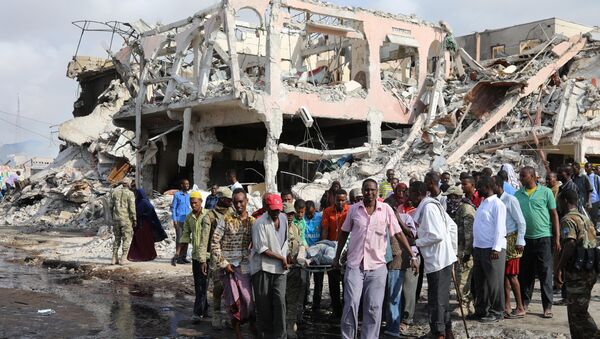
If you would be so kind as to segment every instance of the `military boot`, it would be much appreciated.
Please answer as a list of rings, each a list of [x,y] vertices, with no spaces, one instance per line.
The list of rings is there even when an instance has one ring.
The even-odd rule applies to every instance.
[[[114,265],[119,264],[118,255],[115,253],[114,252],[112,257],[111,264],[112,265]]]

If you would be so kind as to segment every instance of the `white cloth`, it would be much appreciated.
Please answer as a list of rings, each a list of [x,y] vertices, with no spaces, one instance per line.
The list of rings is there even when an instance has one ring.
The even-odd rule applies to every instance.
[[[517,238],[516,245],[521,246],[525,246],[525,240],[524,238],[526,230],[526,223],[523,215],[518,200],[514,196],[504,192],[503,193],[500,198],[500,199],[504,204],[506,208],[506,234],[508,234],[517,231]]]
[[[230,185],[230,189],[232,192],[236,189],[241,188],[239,189],[243,189],[243,187],[237,180],[234,184]]]
[[[473,247],[476,248],[486,249],[490,248],[495,251],[499,252],[503,249],[506,249],[506,206],[496,195],[492,195],[483,200],[476,212],[473,227]]]
[[[267,212],[256,220],[252,227],[252,238],[253,246],[250,259],[251,269],[251,274],[263,271],[274,274],[284,274],[288,272],[284,269],[281,261],[275,259],[262,254],[267,250],[270,250],[276,254],[283,257],[287,257],[288,253],[288,245],[287,236],[284,239],[283,245],[281,245],[273,222]],[[287,219],[284,214],[280,214],[279,218],[280,226],[280,230],[283,229],[287,235]]]
[[[442,208],[438,200],[428,197],[421,201],[413,217],[414,221],[418,224],[418,238],[415,243],[419,249],[424,261],[424,273],[426,274],[438,271],[457,261],[456,252],[457,226]]]

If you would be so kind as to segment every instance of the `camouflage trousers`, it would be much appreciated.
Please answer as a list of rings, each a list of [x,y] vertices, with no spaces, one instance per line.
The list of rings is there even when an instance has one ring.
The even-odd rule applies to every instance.
[[[304,296],[308,279],[308,273],[300,268],[291,268],[287,275],[286,295],[285,295],[287,307],[287,314],[286,318],[288,323],[295,323],[301,319],[302,315]]]
[[[462,300],[463,304],[467,304],[473,301],[473,297],[471,291],[472,270],[473,264],[473,258],[466,262],[455,263],[454,268],[455,266],[456,279],[460,289],[461,289]]]
[[[585,338],[586,339],[593,339],[600,338],[600,332],[594,320],[590,315],[588,311],[591,295],[591,291],[596,281],[596,272],[565,272],[565,283],[567,299],[567,310],[570,332],[573,339]]]
[[[122,256],[126,258],[127,257],[132,240],[133,236],[133,228],[131,222],[127,221],[115,221],[113,228],[114,239],[113,248],[113,256],[118,256],[119,249],[122,244]]]

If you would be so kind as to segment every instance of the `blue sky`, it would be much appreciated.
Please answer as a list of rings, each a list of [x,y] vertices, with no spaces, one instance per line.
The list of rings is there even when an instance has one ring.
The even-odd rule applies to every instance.
[[[3,9],[0,14],[0,74],[0,125],[3,131],[0,135],[0,145],[13,142],[34,139],[50,143],[49,139],[57,140],[49,133],[57,128],[50,126],[71,118],[72,105],[77,95],[77,82],[65,76],[67,64],[75,52],[80,32],[70,22],[82,19],[131,21],[141,18],[150,23],[160,22],[167,23],[190,15],[214,1],[210,0],[85,0],[78,1],[60,0],[47,1],[41,0],[21,0],[3,3]],[[357,6],[397,13],[414,14],[423,19],[433,22],[443,19],[449,23],[458,35],[491,28],[497,28],[555,16],[589,25],[599,25],[600,1],[586,0],[577,1],[541,0],[532,1],[426,0],[383,1],[333,0],[336,4],[344,6]],[[92,51],[97,52],[102,41],[107,42],[108,37],[100,34],[85,35],[80,54],[88,54]],[[21,115],[40,121],[21,119],[28,131],[15,129],[11,124],[15,122],[14,114],[17,110],[17,96],[21,97]]]

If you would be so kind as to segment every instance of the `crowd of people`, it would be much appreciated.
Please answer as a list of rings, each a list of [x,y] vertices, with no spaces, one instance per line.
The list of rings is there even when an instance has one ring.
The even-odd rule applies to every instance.
[[[20,171],[0,170],[0,201],[2,201],[4,197],[9,195],[21,189],[21,185],[24,180],[23,176],[22,176]]]
[[[173,265],[191,263],[187,258],[188,244],[192,247],[192,267],[196,297],[193,312],[194,321],[212,315],[212,326],[222,330],[225,321],[221,316],[223,307],[237,338],[241,338],[241,325],[246,323],[254,334],[262,338],[296,337],[305,311],[320,312],[324,277],[328,279],[331,319],[339,323],[342,338],[378,338],[382,327],[385,336],[400,337],[412,324],[423,281],[427,279],[427,307],[432,338],[454,338],[451,313],[484,323],[527,317],[536,278],[541,286],[542,318],[551,319],[553,305],[566,304],[572,338],[598,338],[600,334],[588,308],[599,265],[596,252],[596,229],[600,204],[600,179],[595,168],[589,162],[582,173],[579,164],[561,166],[542,180],[532,167],[523,167],[517,173],[509,163],[496,170],[485,168],[480,172],[460,173],[458,182],[453,182],[451,173],[427,172],[422,181],[415,178],[406,184],[398,180],[393,169],[387,170],[385,181],[364,180],[361,187],[347,192],[335,181],[318,203],[295,198],[291,191],[264,194],[262,208],[250,214],[247,194],[232,170],[227,173],[228,187],[212,186],[208,197],[190,189],[189,181],[183,180],[173,200],[172,217],[177,236]],[[112,194],[115,241],[112,264],[132,260],[151,260],[157,256],[148,246],[167,237],[142,189],[133,194],[126,179]],[[323,270],[307,270],[306,250],[322,241],[337,242],[334,264]],[[450,309],[450,293],[455,288],[459,309]],[[210,313],[207,291],[212,279],[212,309]],[[562,300],[554,301],[554,293],[560,293]],[[120,261],[118,255],[121,242],[123,249]]]

